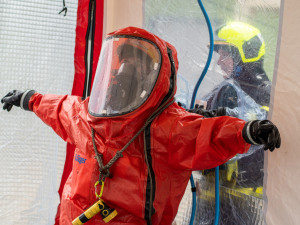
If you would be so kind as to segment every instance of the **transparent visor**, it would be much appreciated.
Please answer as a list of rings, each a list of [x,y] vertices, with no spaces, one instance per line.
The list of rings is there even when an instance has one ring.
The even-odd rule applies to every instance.
[[[217,68],[218,72],[222,74],[224,79],[228,79],[229,78],[234,74],[236,67],[239,63],[241,59],[240,58],[239,54],[238,49],[232,46],[227,46],[215,45],[213,57],[211,65],[215,68]]]
[[[126,114],[136,109],[146,101],[150,94],[157,80],[161,63],[161,57],[160,52],[156,45],[144,39],[127,36],[119,36],[106,39],[102,47],[101,53],[98,64],[91,95],[89,103],[89,112],[95,116],[110,116]]]

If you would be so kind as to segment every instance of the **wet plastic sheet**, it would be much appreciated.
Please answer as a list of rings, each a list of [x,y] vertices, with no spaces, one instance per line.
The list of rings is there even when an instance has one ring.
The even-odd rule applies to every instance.
[[[209,37],[207,26],[197,1],[145,1],[145,12],[144,27],[174,45],[178,52],[179,63],[177,100],[189,108],[192,92],[207,60]],[[263,198],[264,160],[264,150],[252,147],[247,154],[237,156],[228,163],[220,167],[220,185],[221,215],[220,224],[264,224],[264,217],[263,208],[266,203]],[[264,70],[268,78],[272,81],[276,52],[280,6],[279,1],[243,1],[231,0],[202,1],[210,18],[214,31],[227,22],[238,21],[247,23],[259,29],[265,42]],[[207,97],[215,92],[214,101],[219,103],[213,106],[228,106],[227,114],[233,116],[241,118],[247,121],[255,119],[266,119],[268,113],[266,105],[260,105],[236,83],[234,79],[224,79],[222,69],[218,63],[218,54],[214,53],[212,62],[207,74],[200,87],[196,102],[207,101]],[[197,206],[194,224],[213,224],[214,212],[214,170],[203,172],[194,172],[195,180],[197,187]],[[189,224],[192,204],[190,186],[188,186],[174,222],[177,225]],[[234,92],[235,104],[231,105],[222,104],[217,99],[222,87],[230,87]]]
[[[0,1],[0,88],[0,96],[3,96],[12,89],[24,90],[28,88],[44,93],[51,93],[64,94],[71,91],[74,74],[74,56],[75,32],[77,3],[66,1],[68,9],[66,17],[57,13],[64,7],[62,1],[44,1],[22,0],[7,1]],[[25,224],[53,224],[59,200],[58,191],[65,158],[65,144],[50,128],[45,125],[33,114],[14,107],[10,113],[0,110],[0,150],[1,154],[0,163],[0,224],[12,225]]]

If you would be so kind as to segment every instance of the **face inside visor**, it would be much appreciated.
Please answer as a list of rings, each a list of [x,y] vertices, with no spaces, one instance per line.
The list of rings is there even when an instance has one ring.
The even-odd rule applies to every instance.
[[[231,77],[235,72],[236,66],[240,63],[241,59],[239,55],[238,49],[236,47],[228,45],[220,45],[216,44],[214,47],[214,59],[212,63],[213,64],[219,68],[222,74],[224,79],[227,79]]]
[[[103,44],[98,64],[91,95],[89,103],[89,113],[95,116],[113,116],[126,114],[140,107],[148,98],[157,80],[161,63],[161,56],[158,47],[154,44],[144,39],[128,36],[115,36],[107,39]]]
[[[223,73],[223,76],[225,79],[230,78],[230,77],[233,72],[233,70],[234,62],[231,54],[227,51],[222,48],[220,48],[217,53],[219,57],[218,58],[217,63],[220,67]]]

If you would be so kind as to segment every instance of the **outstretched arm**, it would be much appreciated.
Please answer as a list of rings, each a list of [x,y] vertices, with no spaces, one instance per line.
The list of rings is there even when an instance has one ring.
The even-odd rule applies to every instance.
[[[38,93],[33,90],[28,90],[24,92],[16,90],[10,92],[4,97],[0,100],[4,104],[2,109],[9,111],[15,106],[20,107],[25,110],[32,111],[44,122],[48,125],[52,127],[55,132],[64,140],[70,143],[74,143],[74,133],[71,127],[71,120],[78,114],[80,105],[82,102],[81,98],[76,96],[60,95],[43,95]]]
[[[268,121],[261,122],[257,121],[245,124],[246,122],[237,118],[226,116],[211,118],[207,118],[191,113],[184,113],[177,118],[170,129],[169,138],[169,154],[168,159],[173,168],[189,170],[200,170],[213,168],[226,162],[237,154],[242,154],[247,152],[251,144],[255,144],[264,145],[266,149],[273,150],[280,147],[280,136],[278,130],[275,125]]]

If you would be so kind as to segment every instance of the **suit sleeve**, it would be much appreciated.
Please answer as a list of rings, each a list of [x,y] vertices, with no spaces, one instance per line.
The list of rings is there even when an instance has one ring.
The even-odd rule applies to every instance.
[[[45,123],[49,126],[64,140],[72,144],[75,144],[74,137],[74,130],[72,127],[73,122],[72,121],[78,114],[78,110],[82,101],[80,97],[75,96],[61,95],[49,95],[51,94],[43,95],[38,93],[34,93],[30,98],[28,102],[28,109],[33,112]]]
[[[181,116],[175,120],[170,130],[169,141],[169,154],[168,159],[170,164],[175,168],[187,170],[200,170],[213,168],[226,162],[237,154],[241,154],[247,152],[250,146],[250,145],[245,142],[242,136],[242,130],[245,124],[245,121],[232,117],[226,116],[211,118],[206,118],[190,113],[192,114]]]

